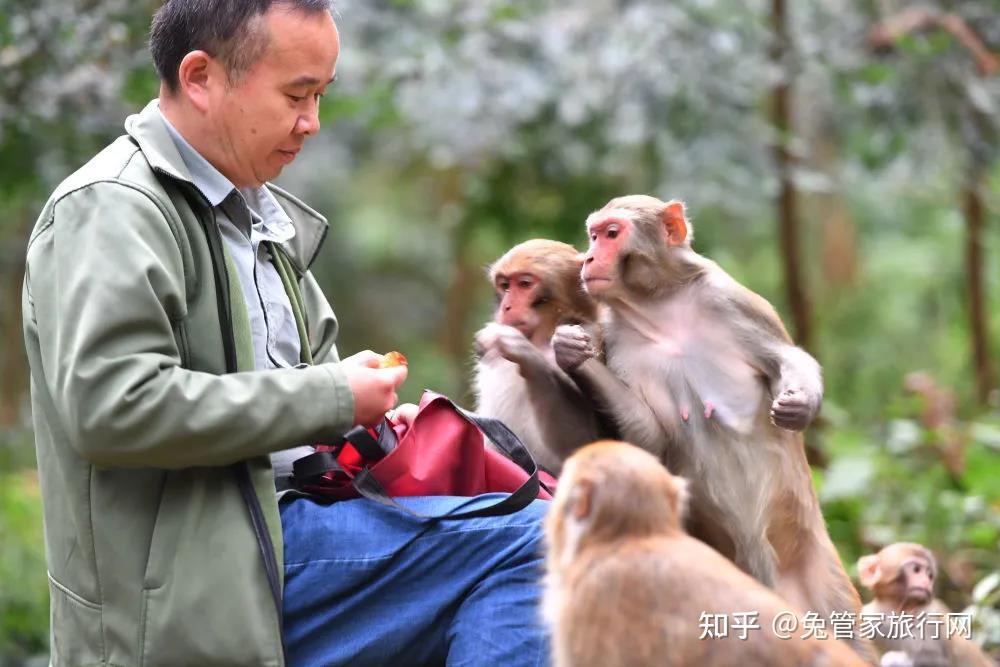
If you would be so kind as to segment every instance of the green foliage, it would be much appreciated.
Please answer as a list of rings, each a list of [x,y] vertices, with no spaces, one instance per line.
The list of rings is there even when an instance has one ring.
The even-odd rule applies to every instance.
[[[0,648],[0,656],[21,657],[32,655],[45,650],[48,642],[48,592],[41,523],[41,498],[36,475],[29,471],[0,473],[0,583]]]

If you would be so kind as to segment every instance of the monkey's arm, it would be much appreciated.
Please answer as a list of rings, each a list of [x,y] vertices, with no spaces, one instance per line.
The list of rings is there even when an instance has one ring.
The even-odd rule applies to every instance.
[[[517,365],[526,386],[530,405],[524,408],[533,410],[547,448],[556,454],[560,460],[566,458],[578,448],[597,439],[598,431],[593,408],[568,376],[546,359],[542,352],[518,331],[512,327],[490,323],[476,339],[477,348],[494,346],[503,358]]]
[[[659,421],[642,398],[637,395],[597,358],[591,336],[584,328],[577,325],[564,325],[557,328],[552,340],[552,344],[558,366],[566,372],[586,397],[590,399],[598,410],[612,419],[621,437],[661,457],[669,439]]]
[[[531,403],[547,446],[558,455],[560,459],[565,459],[580,447],[598,439],[598,428],[592,406],[568,376],[542,359],[543,364],[533,364],[521,367],[521,372],[526,382]]]
[[[821,369],[817,361],[802,348],[787,345],[779,349],[779,376],[772,382],[773,392],[776,397],[771,407],[771,418],[774,424],[782,428],[799,431],[805,429],[811,423],[818,413],[822,404],[823,388]]]
[[[771,421],[777,426],[789,430],[800,431],[808,427],[820,410],[823,394],[822,372],[819,364],[809,353],[793,344],[777,314],[767,301],[743,287],[729,295],[730,316],[733,321],[740,341],[748,356],[748,361],[764,375],[774,398],[770,410]]]

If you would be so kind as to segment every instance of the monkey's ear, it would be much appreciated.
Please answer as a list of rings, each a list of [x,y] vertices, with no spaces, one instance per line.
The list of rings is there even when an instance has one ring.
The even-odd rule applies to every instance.
[[[675,476],[671,476],[675,485],[670,499],[673,505],[674,511],[679,523],[683,524],[684,520],[687,515],[690,495],[689,488],[689,483],[687,479]]]
[[[881,577],[880,559],[878,555],[867,555],[859,559],[858,564],[858,572],[860,583],[871,590]]]
[[[572,507],[571,509],[573,518],[579,521],[587,519],[590,515],[592,508],[593,481],[585,477],[581,477],[576,482],[571,496],[572,500]]]
[[[687,239],[688,233],[688,226],[685,215],[684,204],[679,201],[674,200],[667,203],[664,207],[661,214],[664,227],[667,239],[667,244],[671,246],[676,246],[684,244]]]

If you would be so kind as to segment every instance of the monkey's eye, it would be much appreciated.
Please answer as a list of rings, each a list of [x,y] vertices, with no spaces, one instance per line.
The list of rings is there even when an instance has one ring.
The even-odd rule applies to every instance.
[[[524,289],[527,289],[531,287],[533,283],[530,279],[524,278],[526,279],[521,279],[519,282],[519,286]]]
[[[607,232],[607,237],[610,239],[614,239],[618,237],[619,235],[619,230],[616,228],[610,228]]]
[[[591,241],[594,242],[597,240],[597,234],[595,233],[591,233],[589,238],[590,238]]]
[[[506,291],[509,290],[510,285],[508,280],[500,280],[502,281],[498,281],[497,285],[498,289],[502,291]]]

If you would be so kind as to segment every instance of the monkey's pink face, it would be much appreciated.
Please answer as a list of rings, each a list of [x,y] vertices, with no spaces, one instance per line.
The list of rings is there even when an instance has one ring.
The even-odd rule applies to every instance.
[[[498,323],[516,328],[526,337],[530,339],[541,321],[537,308],[544,303],[540,279],[530,272],[518,272],[511,274],[496,274],[495,287],[499,301],[497,309],[496,319]]]
[[[619,211],[593,213],[587,225],[589,240],[589,247],[585,256],[581,275],[587,292],[598,297],[609,290],[615,282],[619,254],[633,229],[632,219]]]
[[[929,601],[933,596],[934,572],[925,560],[919,558],[915,558],[905,562],[901,568],[901,575],[904,579],[906,601],[915,604],[923,604]]]

